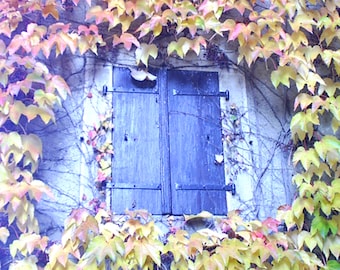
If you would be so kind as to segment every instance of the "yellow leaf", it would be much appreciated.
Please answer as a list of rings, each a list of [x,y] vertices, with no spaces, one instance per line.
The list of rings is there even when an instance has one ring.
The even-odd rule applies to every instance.
[[[305,55],[307,60],[311,62],[313,62],[320,54],[322,52],[320,46],[316,45],[312,47],[299,48],[300,50],[304,50]]]
[[[86,37],[85,36],[81,36],[78,41],[78,45],[80,54],[83,55],[90,47],[90,46],[88,42]]]
[[[199,214],[195,215],[184,215],[184,220],[187,222],[194,219],[208,219],[213,217],[213,216],[210,212],[204,211],[200,212]]]
[[[301,31],[297,31],[299,32],[293,32],[291,36],[292,41],[294,49],[297,49],[301,44],[305,46],[309,45],[308,44],[308,40],[304,33]]]
[[[300,104],[301,110],[302,110],[306,109],[313,101],[313,97],[311,95],[304,93],[300,93],[295,99],[294,105],[294,109],[295,111]]]
[[[52,110],[51,109],[43,108],[38,107],[34,105],[29,105],[26,110],[25,113],[26,118],[27,116],[28,121],[30,121],[38,116],[42,119],[45,124],[49,123],[51,120],[54,121],[54,114]]]
[[[0,227],[0,241],[2,241],[5,245],[7,241],[7,237],[8,238],[10,234],[7,228],[5,227]]]
[[[37,161],[40,156],[41,156],[42,152],[42,144],[40,139],[37,135],[33,134],[28,134],[30,135],[22,135],[23,150],[29,152],[34,161]]]
[[[295,152],[293,156],[293,162],[295,166],[296,166],[298,162],[301,162],[302,165],[305,170],[308,170],[311,164],[313,164],[317,167],[319,167],[320,163],[320,161],[319,156],[314,148],[309,148],[311,149],[305,150],[301,145]]]
[[[157,78],[158,77],[144,70],[140,70],[132,69],[132,68],[130,69],[131,73],[130,73],[133,78],[138,81],[146,81],[144,80],[155,81]]]
[[[329,46],[332,42],[335,37],[337,37],[338,33],[338,31],[336,29],[332,28],[327,28],[323,30],[321,35],[320,38],[320,42],[326,41],[327,46]]]
[[[326,50],[328,49],[324,50],[323,50],[320,55],[321,55],[321,57],[325,64],[329,67],[333,59],[334,51],[330,50]]]
[[[318,94],[321,95],[324,93],[322,92],[326,92],[329,97],[333,97],[337,89],[340,89],[340,82],[336,82],[332,79],[328,78],[324,78],[325,85],[320,85],[319,89]]]
[[[287,66],[279,66],[277,70],[273,71],[271,74],[271,80],[276,89],[281,82],[284,86],[290,87],[290,79],[295,80],[296,78],[297,73],[295,69],[293,67]]]
[[[312,13],[301,13],[296,16],[292,21],[289,21],[290,24],[294,32],[298,32],[300,28],[300,27],[306,29],[308,32],[312,33],[313,31],[313,25],[316,25],[316,22],[311,14]]]
[[[155,44],[147,45],[149,44],[143,43],[142,43],[139,48],[136,49],[135,53],[137,65],[139,65],[141,61],[145,66],[148,66],[148,60],[151,55],[155,60],[158,54],[158,49]]]
[[[323,252],[326,256],[326,258],[328,258],[330,254],[330,252],[337,258],[339,258],[340,252],[340,236],[338,235],[329,235],[325,240],[323,248]]]
[[[30,270],[38,270],[38,266],[35,264],[39,261],[38,260],[35,255],[32,255],[27,258],[21,259],[23,260],[18,260],[11,264],[9,268],[9,270],[23,270],[21,269]]]
[[[15,100],[13,104],[9,106],[9,117],[14,124],[18,124],[20,118],[22,114],[24,114],[26,107],[23,102],[19,101],[20,100]]]

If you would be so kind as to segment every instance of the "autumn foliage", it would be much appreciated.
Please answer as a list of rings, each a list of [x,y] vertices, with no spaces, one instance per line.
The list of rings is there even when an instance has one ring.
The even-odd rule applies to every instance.
[[[340,125],[340,52],[339,48],[340,2],[331,0],[298,1],[288,0],[254,1],[242,0],[182,0],[106,0],[97,3],[53,0],[41,1],[1,0],[0,8],[0,209],[8,218],[8,224],[16,226],[20,232],[20,237],[11,244],[10,249],[14,261],[10,269],[106,269],[151,269],[167,265],[173,269],[339,269],[340,241],[340,142],[337,131]],[[73,54],[97,53],[100,46],[109,49],[118,46],[135,51],[136,65],[143,69],[148,66],[149,60],[171,55],[183,58],[190,52],[199,54],[202,48],[214,42],[216,38],[238,44],[238,61],[251,65],[259,59],[274,67],[270,77],[274,86],[296,88],[298,92],[294,105],[296,112],[291,122],[291,132],[296,148],[292,162],[302,169],[292,178],[298,189],[298,196],[291,206],[284,206],[279,209],[277,219],[269,218],[264,221],[244,222],[235,211],[225,218],[215,219],[217,231],[205,230],[191,234],[182,230],[175,230],[161,241],[159,232],[151,217],[143,211],[130,213],[124,221],[117,223],[108,211],[100,210],[94,215],[83,209],[74,210],[66,221],[61,242],[51,244],[46,236],[39,235],[39,226],[34,214],[34,201],[39,201],[44,193],[53,196],[49,188],[34,177],[42,152],[41,141],[37,135],[27,134],[23,124],[27,125],[38,117],[46,124],[55,120],[53,108],[70,94],[70,88],[61,76],[50,73],[44,61],[69,51]],[[64,10],[76,10],[81,6],[87,10],[83,25],[75,25],[60,18]],[[323,115],[331,116],[333,133],[315,135]],[[5,243],[10,233],[7,227],[0,227],[0,240]],[[41,264],[38,259],[39,251],[48,257],[47,264]],[[159,46],[163,39],[167,41],[165,47]]]

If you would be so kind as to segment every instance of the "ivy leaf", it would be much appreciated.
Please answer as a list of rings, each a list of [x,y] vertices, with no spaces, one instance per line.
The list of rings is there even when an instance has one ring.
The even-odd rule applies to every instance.
[[[25,113],[26,109],[26,107],[23,102],[19,101],[20,100],[15,100],[13,104],[11,106],[10,104],[9,116],[10,120],[15,124],[17,125],[19,122],[21,115]]]
[[[286,86],[286,87],[290,87],[290,79],[295,80],[296,80],[297,71],[292,67],[288,66],[279,66],[277,70],[273,71],[271,74],[271,80],[275,88],[277,88],[280,83]]]
[[[175,51],[176,51],[177,55],[182,58],[187,54],[190,49],[192,50],[198,55],[200,51],[200,46],[206,47],[207,46],[206,41],[203,37],[199,36],[201,37],[197,37],[192,40],[189,39],[185,37],[181,37],[176,43],[176,41],[172,41],[168,46],[167,50],[168,54],[169,55]]]
[[[278,226],[280,223],[279,221],[273,218],[269,217],[261,223],[263,224],[263,225],[274,232],[278,232]]]
[[[340,262],[339,262],[335,260],[329,260],[328,262],[327,260],[327,265],[326,269],[329,270],[339,270],[340,268]]]
[[[311,234],[314,235],[318,232],[319,232],[322,237],[325,238],[326,238],[330,229],[329,223],[328,222],[324,217],[320,216],[316,215],[312,221],[311,226]]]
[[[300,146],[295,152],[293,156],[293,162],[295,166],[296,166],[298,162],[302,162],[301,163],[303,167],[306,171],[308,170],[311,164],[313,164],[317,167],[319,167],[320,163],[319,155],[318,155],[316,150],[313,148],[311,148],[307,150],[304,149],[304,147]]]
[[[42,10],[42,14],[45,19],[49,16],[48,15],[54,16],[53,17],[57,20],[59,20],[59,13],[57,9],[55,4],[53,2],[49,4],[47,4],[45,5]]]
[[[168,55],[171,55],[175,51],[180,58],[184,58],[184,57],[190,48],[191,42],[188,38],[182,37],[176,42],[177,41],[173,41],[168,45],[167,50]]]
[[[139,41],[133,35],[129,33],[124,33],[119,37],[116,35],[114,35],[113,41],[113,45],[115,46],[121,43],[124,45],[125,49],[129,51],[131,48],[133,43],[137,48],[141,46],[140,45]]]
[[[296,113],[293,117],[290,124],[290,127],[294,141],[296,141],[296,135],[300,141],[301,139],[301,141],[305,139],[305,138],[307,134],[310,140],[313,136],[314,132],[314,126],[312,125],[319,125],[320,123],[318,114],[310,109],[308,109],[308,110]]]
[[[323,248],[323,252],[326,256],[327,259],[329,256],[329,251],[337,258],[339,257],[340,253],[340,236],[338,235],[329,235],[325,240]]]
[[[66,265],[67,265],[69,253],[68,252],[62,245],[58,244],[53,244],[49,249],[49,253],[50,261],[48,265],[49,267],[50,265],[52,269],[54,268],[61,267],[56,263],[58,262],[65,270]]]
[[[327,152],[331,151],[335,151],[340,154],[340,142],[335,136],[329,135],[325,135],[321,140],[321,141],[315,143],[315,145],[314,145],[317,152],[322,159],[325,159],[326,157]]]
[[[21,135],[23,147],[23,150],[29,152],[34,161],[38,161],[38,158],[41,156],[42,152],[42,144],[40,139],[37,135],[33,134],[28,134],[30,135]]]
[[[201,219],[208,219],[213,217],[213,216],[210,212],[204,211],[200,212],[199,214],[195,215],[184,215],[184,220],[187,222],[192,220]]]
[[[299,218],[302,214],[303,216],[303,211],[305,208],[307,212],[311,214],[313,214],[314,210],[314,202],[312,198],[306,198],[298,197],[293,203],[292,208],[293,214],[294,212],[295,217]]]
[[[2,241],[5,245],[7,241],[7,237],[8,238],[10,234],[7,228],[5,227],[0,227],[0,241]]]
[[[294,109],[295,111],[300,104],[301,110],[302,110],[306,109],[313,101],[313,97],[310,95],[306,93],[300,93],[295,99],[294,105]]]
[[[38,116],[42,119],[45,124],[49,123],[51,120],[54,121],[55,121],[53,111],[51,109],[43,108],[38,107],[34,105],[29,105],[26,110],[25,113],[26,118],[27,116],[28,121],[30,121]]]
[[[311,93],[313,93],[314,95],[315,88],[317,84],[321,85],[325,85],[326,84],[324,80],[320,77],[320,75],[314,72],[310,71],[309,71],[306,77],[302,76],[301,77],[301,73],[297,76],[296,77],[296,85],[299,91],[303,89],[306,84],[308,89]]]
[[[46,184],[39,180],[34,180],[30,183],[29,192],[30,193],[32,198],[39,202],[40,201],[43,194],[45,194],[49,196],[49,197],[53,199],[54,198],[53,194],[51,190]]]
[[[337,89],[340,89],[340,82],[336,82],[332,79],[328,78],[324,78],[325,85],[320,85],[319,89],[318,94],[321,95],[324,93],[322,92],[326,92],[329,97],[333,97]]]
[[[23,269],[28,270],[38,270],[37,264],[36,264],[38,261],[37,257],[33,255],[30,256],[25,258],[21,260],[18,260],[11,264],[10,269],[13,270],[19,270]]]
[[[90,257],[95,257],[98,265],[99,265],[104,261],[105,257],[109,257],[113,263],[114,262],[115,262],[117,256],[115,250],[115,245],[111,245],[115,242],[109,240],[109,243],[105,240],[104,236],[100,235],[98,235],[93,238],[90,242],[83,256],[82,255],[82,260],[87,260],[92,258]]]
[[[241,23],[237,23],[239,24],[236,24],[233,28],[229,30],[230,32],[228,38],[229,41],[232,41],[236,39],[242,32],[246,28],[245,24]]]
[[[132,69],[132,68],[130,69],[131,73],[130,73],[133,78],[138,81],[146,81],[144,80],[155,81],[157,78],[158,77],[144,70],[140,70]]]
[[[149,44],[143,43],[142,43],[139,48],[136,49],[135,53],[137,65],[139,65],[141,61],[145,66],[148,66],[148,60],[151,55],[155,60],[158,54],[158,49],[155,44],[147,45]]]

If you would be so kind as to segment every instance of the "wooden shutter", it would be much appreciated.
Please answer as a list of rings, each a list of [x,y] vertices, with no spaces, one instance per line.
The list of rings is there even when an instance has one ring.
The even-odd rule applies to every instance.
[[[113,120],[114,128],[113,137],[114,155],[112,171],[112,199],[113,211],[117,213],[124,213],[125,209],[146,209],[153,214],[194,214],[204,210],[217,214],[226,214],[225,178],[223,165],[215,165],[215,154],[221,154],[222,150],[218,74],[213,72],[176,71],[153,71],[158,77],[157,82],[138,82],[133,80],[128,69],[120,68],[115,68],[113,82]]]
[[[223,165],[215,165],[215,154],[221,154],[222,150],[219,88],[218,83],[218,74],[214,72],[199,72],[171,70],[168,74],[169,112],[170,165],[172,194],[172,214],[197,213],[203,210],[209,211],[215,214],[226,214],[227,210],[226,206],[225,183],[224,169]]]
[[[161,213],[160,151],[159,106],[157,84],[154,82],[148,82],[144,83],[133,80],[128,69],[119,68],[115,68],[113,82],[113,120],[114,128],[113,137],[114,155],[112,171],[112,199],[113,211],[117,213],[123,213],[127,209],[146,209],[155,214]]]

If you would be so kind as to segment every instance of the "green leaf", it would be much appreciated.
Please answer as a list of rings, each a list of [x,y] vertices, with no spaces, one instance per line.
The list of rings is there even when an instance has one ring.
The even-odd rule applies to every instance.
[[[322,238],[326,238],[330,229],[328,221],[324,218],[324,217],[316,215],[318,216],[315,216],[312,222],[311,227],[311,234],[314,235],[318,232],[319,232],[322,237]]]
[[[339,262],[335,260],[331,260],[327,261],[327,268],[325,269],[330,270],[339,270],[340,268],[340,262]]]

